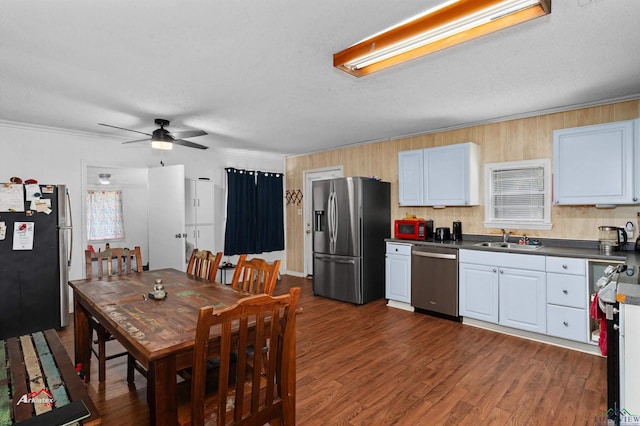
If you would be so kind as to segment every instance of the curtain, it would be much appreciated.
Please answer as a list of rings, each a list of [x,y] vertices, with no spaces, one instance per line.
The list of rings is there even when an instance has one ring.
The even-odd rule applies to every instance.
[[[231,168],[227,168],[227,216],[225,234],[225,246],[224,251],[225,255],[232,255],[246,253],[255,253],[256,249],[254,239],[256,232],[256,220],[255,216],[256,206],[256,194],[255,173]]]
[[[225,255],[246,254],[253,254],[284,249],[283,191],[283,174],[242,170],[227,168],[227,216],[225,234]]]
[[[283,174],[274,173],[267,173],[259,172],[257,178],[257,195],[259,208],[256,212],[257,216],[257,238],[256,245],[259,252],[264,252],[284,250],[284,230],[283,207]]]
[[[122,191],[108,191],[90,190],[87,194],[87,236],[89,241],[114,240],[125,238],[122,203]]]

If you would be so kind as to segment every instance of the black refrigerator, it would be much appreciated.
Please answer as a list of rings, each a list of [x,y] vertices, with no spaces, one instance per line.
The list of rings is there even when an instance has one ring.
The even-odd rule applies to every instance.
[[[313,294],[360,305],[385,296],[385,239],[390,236],[390,183],[362,177],[347,177],[312,182],[312,200],[314,220],[313,231]]]
[[[71,251],[72,229],[69,197],[66,185],[10,184],[0,184],[0,294],[0,339],[27,334],[36,331],[67,326],[69,321],[68,270],[71,260]]]

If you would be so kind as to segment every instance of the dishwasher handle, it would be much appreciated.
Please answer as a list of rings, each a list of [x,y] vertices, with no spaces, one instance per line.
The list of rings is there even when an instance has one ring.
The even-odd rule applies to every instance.
[[[456,260],[457,258],[457,254],[449,254],[437,253],[418,251],[414,251],[413,250],[412,255],[417,255],[417,256],[433,258],[443,259],[447,259]]]

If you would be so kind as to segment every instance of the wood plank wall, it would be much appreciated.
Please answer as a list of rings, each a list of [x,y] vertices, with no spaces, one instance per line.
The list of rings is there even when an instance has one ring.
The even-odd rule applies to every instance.
[[[640,99],[624,102],[475,126],[454,130],[344,148],[320,153],[287,157],[286,162],[286,189],[303,189],[303,171],[342,165],[346,176],[379,176],[382,180],[391,182],[392,219],[404,217],[408,213],[434,220],[434,226],[450,226],[454,220],[462,220],[464,234],[494,234],[500,231],[483,227],[484,206],[464,207],[450,207],[443,209],[435,209],[428,207],[398,207],[398,182],[397,155],[399,151],[468,142],[480,144],[482,171],[485,163],[546,158],[552,159],[552,131],[558,129],[632,119],[640,117]],[[525,231],[532,237],[598,240],[598,226],[605,225],[623,226],[629,219],[638,227],[637,214],[640,210],[640,205],[610,209],[598,209],[592,206],[552,206],[552,231]],[[288,270],[302,273],[304,269],[304,215],[299,215],[297,210],[303,207],[292,204],[286,207],[286,253]],[[521,235],[523,230],[511,230],[517,235]]]

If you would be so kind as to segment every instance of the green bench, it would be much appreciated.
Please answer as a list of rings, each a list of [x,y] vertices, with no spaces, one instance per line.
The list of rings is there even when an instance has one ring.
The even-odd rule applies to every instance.
[[[47,330],[27,335],[0,340],[0,425],[17,424],[27,426],[45,425],[50,426],[81,422],[86,425],[97,425],[101,423],[100,415],[88,395],[87,391],[60,340],[55,330]]]

